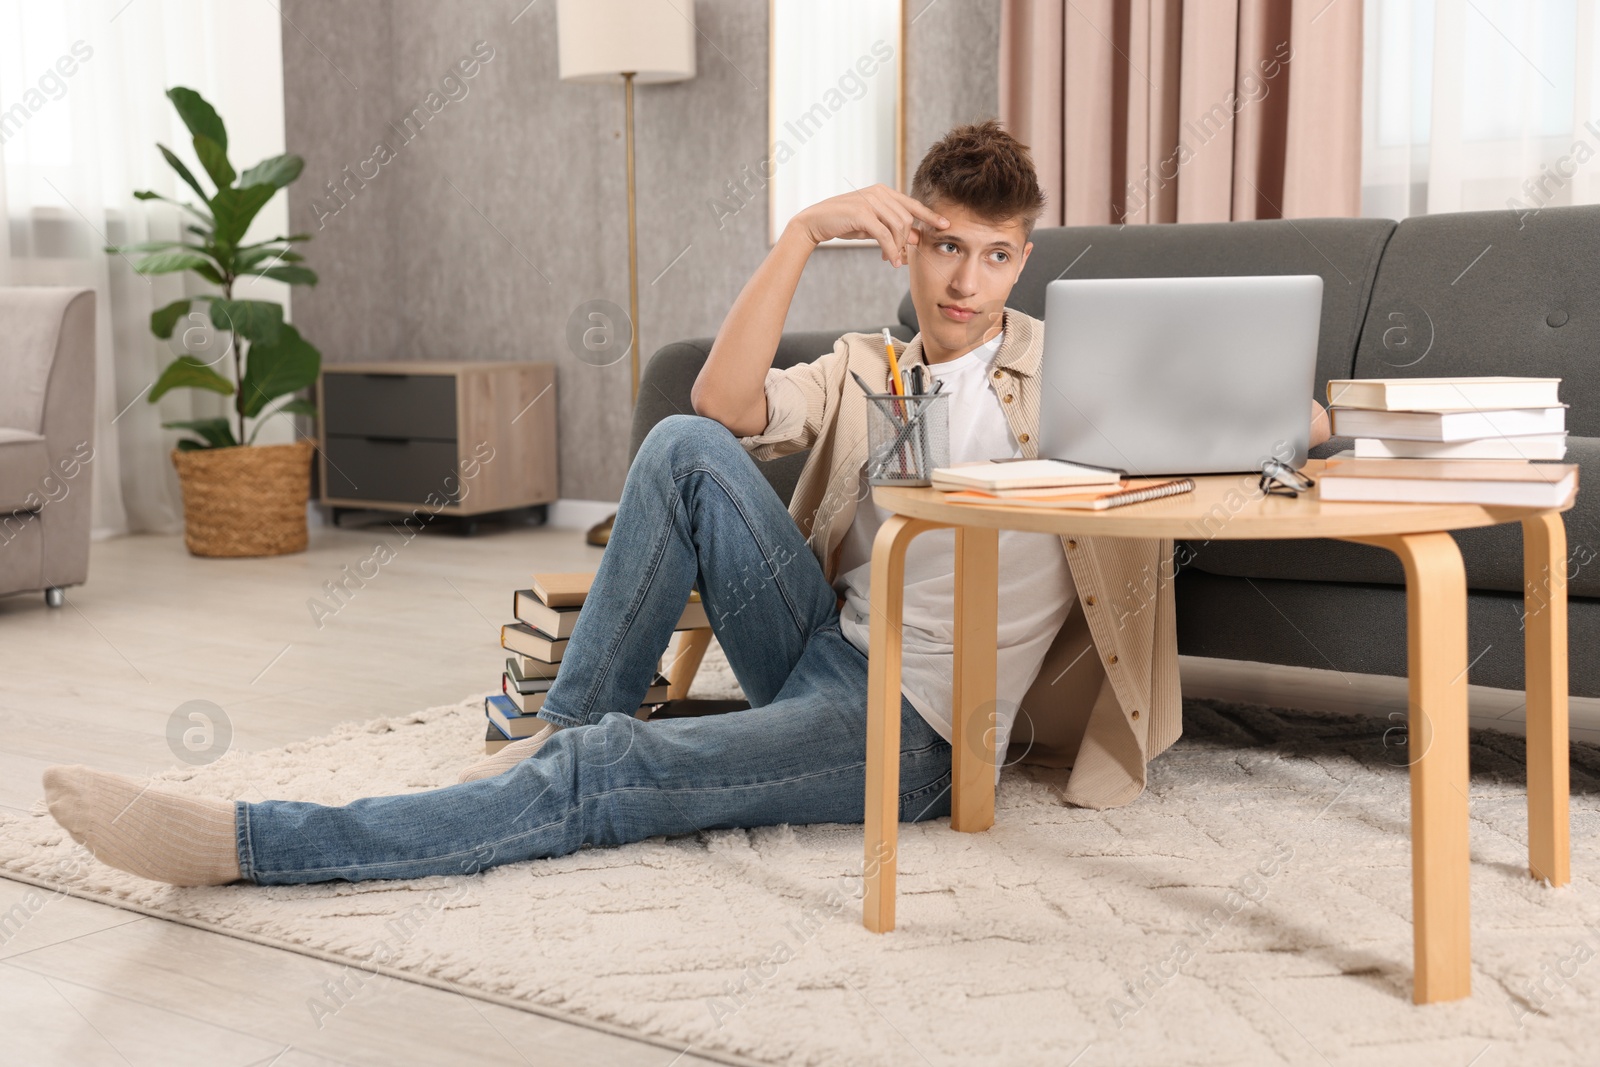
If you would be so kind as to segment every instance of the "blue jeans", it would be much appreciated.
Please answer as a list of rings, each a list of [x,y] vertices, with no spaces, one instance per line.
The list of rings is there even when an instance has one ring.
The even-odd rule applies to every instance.
[[[732,434],[714,420],[672,415],[651,430],[628,473],[612,536],[541,716],[562,726],[539,752],[498,777],[408,795],[364,798],[339,807],[289,801],[235,802],[240,867],[244,879],[264,885],[473,873],[493,865],[714,828],[863,821],[867,660],[840,632],[835,595],[785,507]],[[696,588],[752,709],[723,715],[642,722],[634,717],[692,587]],[[914,821],[949,815],[951,747],[901,698],[900,819]]]

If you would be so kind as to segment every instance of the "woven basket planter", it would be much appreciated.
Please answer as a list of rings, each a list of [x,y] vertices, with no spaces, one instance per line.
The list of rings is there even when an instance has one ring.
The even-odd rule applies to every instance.
[[[290,444],[234,447],[172,452],[184,499],[186,548],[194,555],[208,557],[258,557],[304,552],[308,542],[306,506],[309,497],[312,445],[308,440]]]

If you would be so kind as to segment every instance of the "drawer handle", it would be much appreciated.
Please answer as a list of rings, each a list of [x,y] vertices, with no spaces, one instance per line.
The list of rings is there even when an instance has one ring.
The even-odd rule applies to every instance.
[[[411,376],[405,373],[391,372],[363,372],[362,376],[368,378],[391,379],[403,379]]]
[[[409,443],[410,438],[395,436],[366,435],[365,439],[369,442],[403,444]]]

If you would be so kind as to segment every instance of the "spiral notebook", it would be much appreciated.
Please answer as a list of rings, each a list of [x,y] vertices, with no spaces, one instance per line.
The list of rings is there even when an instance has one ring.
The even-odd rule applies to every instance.
[[[1086,510],[1102,510],[1150,501],[1193,491],[1196,485],[1191,478],[1174,479],[1124,479],[1118,486],[1086,491],[1082,486],[1053,489],[1037,489],[1001,491],[963,490],[945,492],[942,501],[952,503]]]

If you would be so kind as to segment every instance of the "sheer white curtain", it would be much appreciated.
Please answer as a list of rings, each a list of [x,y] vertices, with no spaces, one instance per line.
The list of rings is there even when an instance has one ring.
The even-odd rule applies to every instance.
[[[1394,218],[1449,211],[1506,209],[1519,212],[1600,201],[1600,94],[1597,89],[1595,0],[1365,0],[1362,214]]]
[[[188,201],[194,194],[178,182],[154,145],[167,144],[199,175],[187,132],[163,93],[176,84],[194,88],[213,103],[229,129],[229,156],[239,169],[284,150],[281,27],[274,5],[213,0],[0,0],[0,206],[6,225],[0,231],[0,285],[76,285],[97,291],[97,418],[93,519],[96,535],[180,528],[182,507],[168,454],[178,434],[160,428],[160,422],[222,413],[225,398],[180,389],[151,406],[144,396],[162,367],[187,345],[200,352],[214,342],[206,329],[179,330],[187,341],[160,342],[149,333],[149,314],[198,283],[173,274],[148,279],[133,273],[128,260],[102,252],[102,246],[181,236],[181,219],[170,205],[134,200],[132,191],[146,189]],[[287,232],[286,198],[280,194],[251,227],[256,240]],[[287,302],[287,286],[262,280],[251,295]],[[282,441],[292,434],[285,421],[272,429]]]

